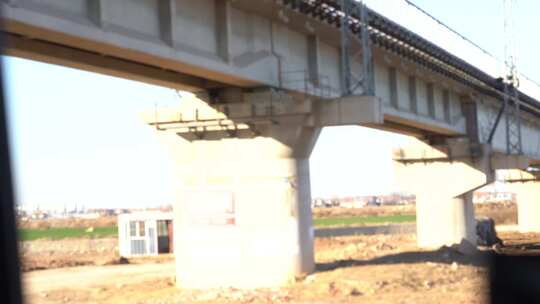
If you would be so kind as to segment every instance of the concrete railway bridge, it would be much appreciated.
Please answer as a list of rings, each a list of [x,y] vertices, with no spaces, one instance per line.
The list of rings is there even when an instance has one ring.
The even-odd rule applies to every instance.
[[[395,150],[395,168],[403,186],[417,195],[417,237],[419,246],[428,248],[463,242],[475,242],[475,227],[471,191],[495,181],[495,170],[507,170],[505,175],[518,195],[520,230],[540,232],[540,186],[536,174],[540,159],[540,102],[522,90],[505,99],[505,80],[489,74],[378,13],[354,1],[296,0],[145,0],[1,0],[0,4],[4,17],[5,54],[146,82],[196,93],[196,97],[184,99],[178,107],[151,111],[144,116],[171,153],[177,180],[177,201],[175,206],[175,242],[178,285],[182,287],[208,287],[221,286],[256,287],[280,285],[297,276],[314,271],[313,234],[310,204],[309,157],[321,129],[326,126],[359,125],[411,135],[417,139],[411,145]]]

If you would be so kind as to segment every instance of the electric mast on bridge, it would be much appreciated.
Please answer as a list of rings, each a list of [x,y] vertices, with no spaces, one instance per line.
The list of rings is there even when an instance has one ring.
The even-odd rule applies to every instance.
[[[506,123],[506,132],[507,154],[522,154],[521,120],[519,94],[518,90],[519,82],[518,74],[516,65],[517,57],[515,35],[515,26],[513,13],[516,0],[503,0],[504,4],[504,24],[505,46],[505,58],[504,67],[505,74],[503,79],[504,93],[504,103],[503,105]]]

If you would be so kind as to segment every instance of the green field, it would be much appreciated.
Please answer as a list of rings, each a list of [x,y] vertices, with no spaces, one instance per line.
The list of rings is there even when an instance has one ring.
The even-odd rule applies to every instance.
[[[86,228],[53,228],[23,229],[19,229],[19,236],[20,240],[25,241],[30,241],[40,239],[50,239],[55,240],[67,238],[94,238],[115,237],[117,234],[117,226],[110,226],[108,227],[100,227],[94,228],[94,232],[86,232]]]
[[[347,217],[325,218],[315,219],[313,220],[314,226],[318,227],[341,226],[357,226],[370,225],[397,224],[411,222],[415,222],[417,216],[413,215],[391,215],[387,216],[367,216]]]
[[[22,241],[30,241],[40,239],[48,239],[55,240],[67,238],[92,238],[117,237],[117,226],[110,226],[108,227],[101,227],[95,228],[93,232],[86,232],[86,228],[47,228],[25,229],[19,229],[19,236]],[[391,215],[389,216],[368,216],[346,217],[325,218],[315,219],[313,221],[315,227],[336,227],[355,226],[372,225],[395,224],[411,222],[414,222],[416,218],[415,215]]]

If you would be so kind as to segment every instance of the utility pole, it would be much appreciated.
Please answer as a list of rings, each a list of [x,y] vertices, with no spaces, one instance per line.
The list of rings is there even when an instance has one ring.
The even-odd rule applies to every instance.
[[[358,89],[361,88],[361,95],[366,95],[370,96],[374,94],[373,64],[372,57],[371,42],[369,32],[369,16],[368,9],[362,0],[358,1],[350,0],[340,0],[339,2],[342,13],[340,26],[341,30],[340,65],[342,84],[342,96],[355,95]],[[360,57],[360,68],[353,68],[352,61],[357,60],[358,54]]]
[[[514,19],[513,14],[516,0],[503,0],[504,20],[504,68],[502,80],[503,90],[503,104],[496,118],[493,126],[490,132],[487,143],[491,144],[500,121],[503,116],[505,120],[506,153],[510,155],[519,155],[523,154],[522,147],[521,124],[520,105],[518,88],[519,86],[519,81],[517,69],[517,63],[515,36]]]
[[[517,60],[515,34],[514,9],[516,0],[503,0],[504,4],[504,25],[505,47],[505,60],[504,64],[505,76],[503,79],[504,93],[504,102],[503,106],[505,110],[506,128],[507,154],[523,154],[522,148],[521,125],[520,105],[518,88],[519,86],[519,81],[517,69]]]

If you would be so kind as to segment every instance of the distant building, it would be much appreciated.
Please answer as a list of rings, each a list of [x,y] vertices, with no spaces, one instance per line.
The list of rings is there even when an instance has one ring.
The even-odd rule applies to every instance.
[[[123,209],[119,208],[115,210],[114,209],[114,214],[117,215],[128,213],[129,213],[129,210],[127,209]]]
[[[362,208],[366,206],[367,204],[367,202],[366,201],[355,198],[351,199],[349,199],[342,201],[341,201],[339,206],[343,208],[347,208],[351,209],[356,208]]]
[[[44,220],[49,218],[49,216],[48,212],[43,211],[39,210],[35,210],[30,216],[31,219],[38,220]]]
[[[478,204],[487,203],[494,203],[507,202],[511,202],[515,203],[516,201],[516,195],[515,193],[507,192],[482,192],[476,191],[473,195],[473,203],[480,203]]]
[[[398,205],[415,204],[415,196],[413,195],[401,193],[394,193],[389,195],[361,196],[353,196],[337,198],[328,199],[322,198],[316,198],[312,200],[312,207],[315,208],[342,207],[340,208],[362,208],[366,206]]]

